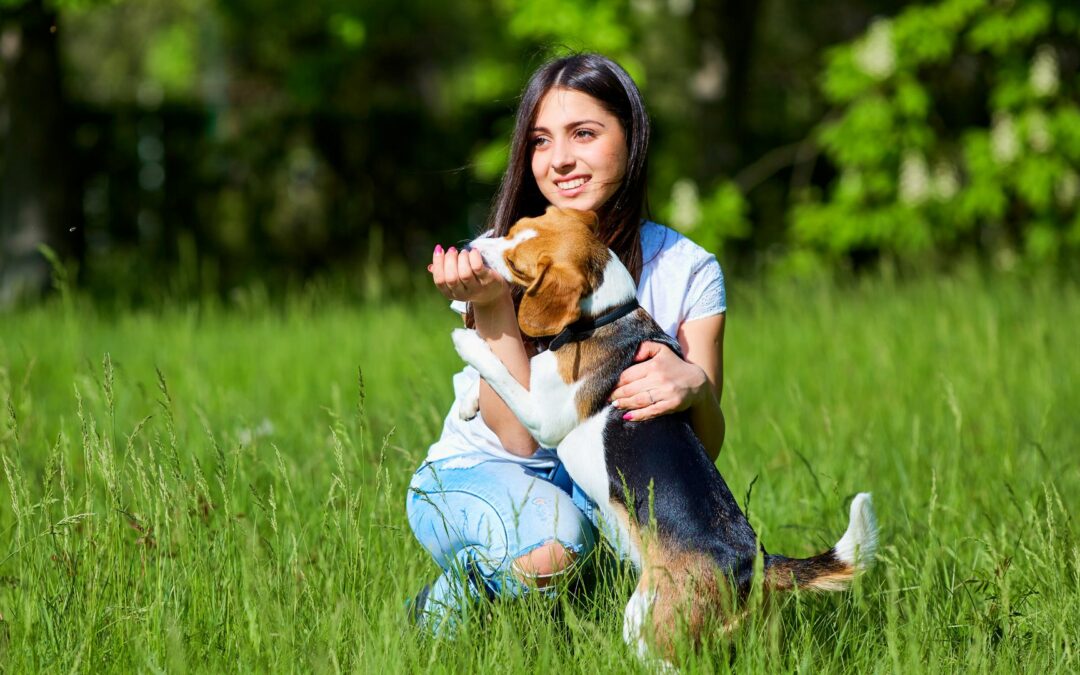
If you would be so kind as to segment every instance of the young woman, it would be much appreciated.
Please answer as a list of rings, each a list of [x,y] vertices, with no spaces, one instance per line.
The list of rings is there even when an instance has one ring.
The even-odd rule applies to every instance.
[[[722,273],[714,256],[674,231],[644,219],[649,122],[640,93],[628,74],[617,63],[597,54],[581,54],[550,61],[535,71],[524,91],[516,120],[508,166],[487,223],[493,236],[504,236],[518,218],[542,214],[548,204],[598,212],[601,237],[638,280],[638,301],[683,348],[685,361],[659,343],[644,343],[613,393],[613,403],[637,421],[690,408],[695,430],[714,459],[724,441],[724,420],[719,404],[722,385],[722,350],[726,302]],[[589,500],[574,486],[552,450],[539,447],[494,391],[480,381],[480,414],[465,422],[458,409],[480,377],[468,366],[454,377],[455,399],[439,437],[412,479],[407,500],[408,518],[415,535],[442,568],[443,574],[417,596],[412,607],[418,620],[435,630],[481,597],[512,597],[528,592],[550,592],[561,576],[596,544],[597,530]],[[436,247],[429,268],[435,285],[524,385],[529,381],[529,359],[538,348],[518,330],[515,309],[520,294],[484,265],[478,253]]]

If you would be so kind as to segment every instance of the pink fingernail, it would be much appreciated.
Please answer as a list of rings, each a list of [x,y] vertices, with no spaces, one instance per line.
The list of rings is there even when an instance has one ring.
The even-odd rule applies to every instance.
[[[443,249],[441,245],[437,243],[434,250],[434,254],[437,255],[443,254]]]
[[[452,246],[448,249],[448,253],[452,252],[456,252],[456,247]]]
[[[623,415],[622,419],[628,421],[632,419],[632,415],[629,413]]]

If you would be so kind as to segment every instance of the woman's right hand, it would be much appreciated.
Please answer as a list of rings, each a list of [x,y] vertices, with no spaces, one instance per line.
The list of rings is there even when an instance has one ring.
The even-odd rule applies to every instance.
[[[485,265],[480,253],[475,250],[458,252],[454,246],[444,252],[439,244],[433,252],[432,262],[428,267],[437,288],[447,299],[471,302],[475,305],[485,305],[496,301],[504,296],[508,297],[509,287],[501,275]]]

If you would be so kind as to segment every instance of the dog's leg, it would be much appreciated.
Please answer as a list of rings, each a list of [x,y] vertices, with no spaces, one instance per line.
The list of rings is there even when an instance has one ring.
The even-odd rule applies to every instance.
[[[452,333],[452,339],[456,350],[463,360],[472,365],[502,399],[534,438],[540,438],[542,429],[542,418],[529,393],[511,374],[486,343],[473,329],[454,329]]]
[[[650,610],[655,598],[655,592],[648,590],[643,581],[639,581],[637,588],[627,604],[624,614],[623,636],[626,644],[631,647],[642,661],[647,661],[649,657],[649,651],[645,633],[645,628],[648,623]]]
[[[479,380],[474,385],[470,386],[459,406],[458,414],[460,419],[467,421],[471,420],[479,413]]]

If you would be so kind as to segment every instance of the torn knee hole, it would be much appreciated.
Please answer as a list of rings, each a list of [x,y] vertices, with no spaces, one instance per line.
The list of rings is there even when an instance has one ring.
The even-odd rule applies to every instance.
[[[516,575],[524,582],[537,587],[545,587],[551,584],[571,567],[575,561],[577,554],[567,550],[560,542],[552,541],[540,546],[526,554],[515,559],[513,565]]]

